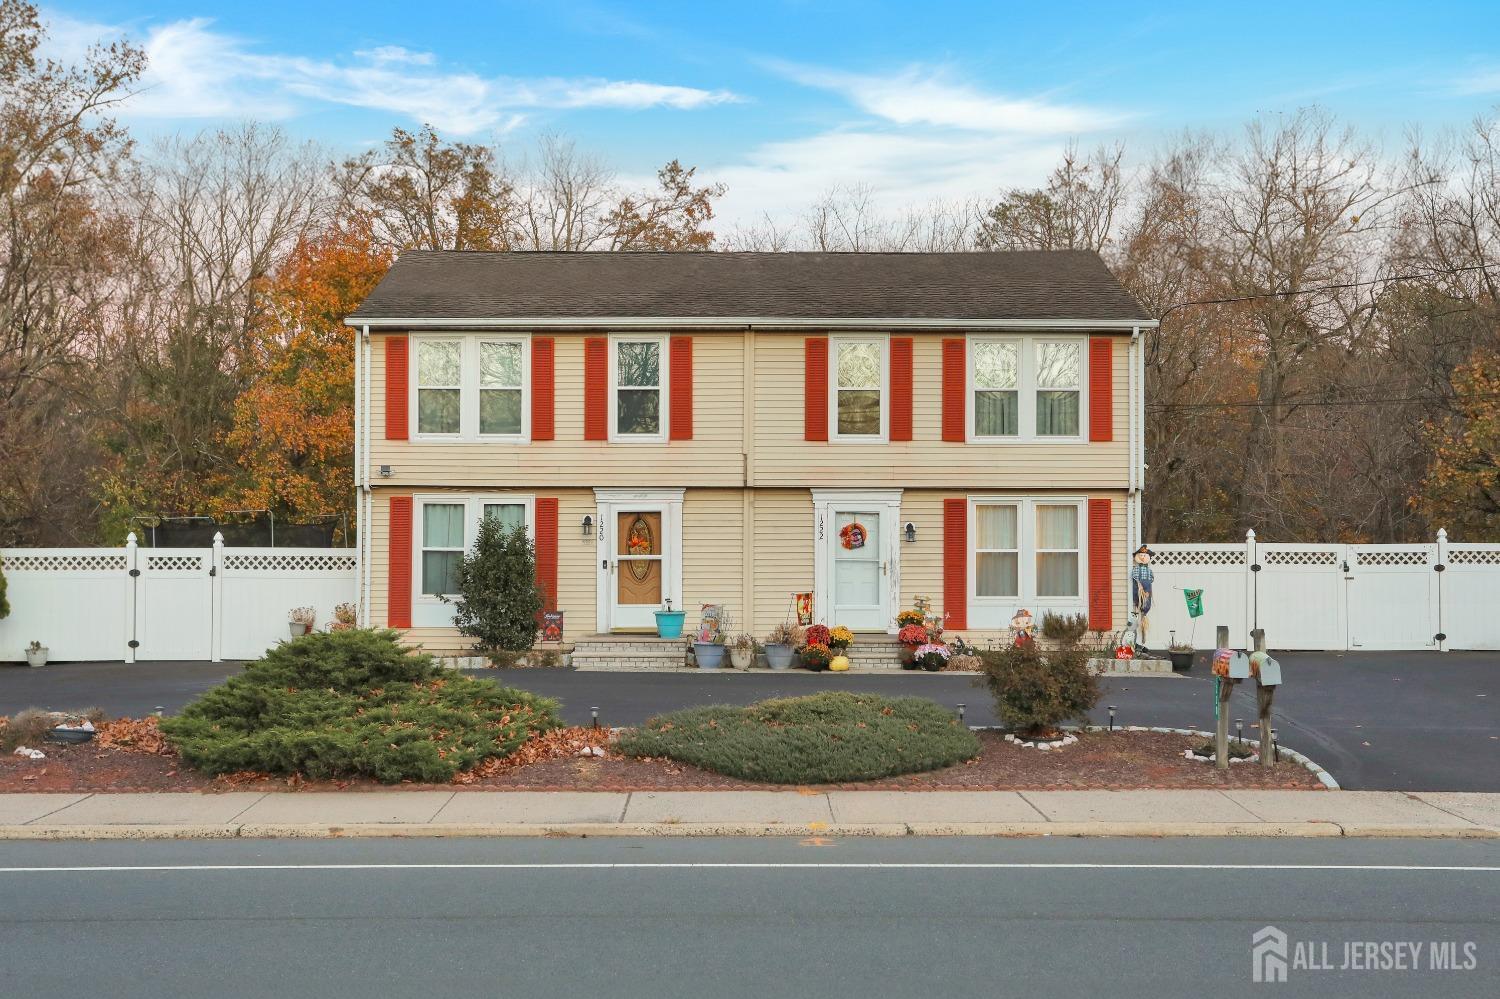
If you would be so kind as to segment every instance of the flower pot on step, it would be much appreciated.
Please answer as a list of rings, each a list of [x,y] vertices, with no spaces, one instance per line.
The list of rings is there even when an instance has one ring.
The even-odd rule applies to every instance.
[[[754,656],[754,652],[753,648],[732,648],[730,651],[730,658],[732,667],[736,669],[747,669],[751,666]]]
[[[665,639],[677,639],[681,638],[685,617],[685,611],[656,611],[655,615],[658,637]]]
[[[698,668],[708,670],[717,670],[722,666],[726,647],[713,643],[701,643],[695,642],[693,646],[695,658]]]
[[[790,644],[778,643],[765,645],[764,649],[768,667],[773,670],[784,670],[792,667],[793,649]]]
[[[1175,671],[1191,671],[1195,655],[1193,651],[1174,651],[1169,652],[1172,668]]]

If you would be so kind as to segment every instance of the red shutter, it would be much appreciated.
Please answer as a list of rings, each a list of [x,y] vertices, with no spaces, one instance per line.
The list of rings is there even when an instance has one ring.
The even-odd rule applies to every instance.
[[[968,502],[966,498],[945,498],[943,502],[943,609],[946,627],[955,630],[967,629],[968,569],[968,553],[967,522]]]
[[[891,384],[890,439],[897,442],[911,441],[913,437],[913,338],[899,337],[890,340],[890,374]]]
[[[608,340],[602,337],[588,337],[584,341],[584,440],[603,441],[608,439]]]
[[[1112,500],[1090,498],[1087,505],[1088,535],[1088,592],[1089,626],[1093,631],[1110,631],[1113,623],[1112,599],[1114,586],[1112,563]]]
[[[688,336],[672,336],[669,344],[670,362],[669,376],[670,388],[669,416],[670,422],[669,440],[693,440],[693,339]]]
[[[966,440],[966,340],[959,338],[942,340],[942,441],[962,443]]]
[[[391,496],[389,500],[389,547],[387,572],[388,582],[388,626],[394,628],[410,628],[412,615],[413,527],[413,499],[408,496]]]
[[[810,337],[805,339],[805,366],[804,379],[805,401],[805,419],[804,436],[806,441],[828,441],[828,340],[824,337]]]
[[[1113,337],[1091,337],[1089,344],[1089,440],[1096,442],[1113,441]]]
[[[533,338],[531,345],[531,441],[553,441],[555,436],[555,341],[551,338]]]
[[[559,530],[559,500],[555,497],[538,497],[535,501],[535,523],[534,527],[537,582],[544,591],[544,608],[550,610],[557,609]]]
[[[386,440],[407,440],[409,436],[409,339],[403,335],[393,335],[385,337],[385,408]]]

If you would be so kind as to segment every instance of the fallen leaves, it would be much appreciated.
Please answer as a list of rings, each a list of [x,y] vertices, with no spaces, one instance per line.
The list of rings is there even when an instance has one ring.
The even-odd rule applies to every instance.
[[[96,727],[95,741],[99,746],[162,756],[175,756],[176,752],[159,731],[160,718],[155,715],[139,719],[123,718],[102,722]]]
[[[553,730],[531,736],[509,757],[487,759],[469,770],[456,774],[452,783],[463,785],[472,784],[483,779],[497,776],[511,770],[548,760],[578,757],[584,755],[594,758],[609,754],[610,731],[602,728],[574,727]]]

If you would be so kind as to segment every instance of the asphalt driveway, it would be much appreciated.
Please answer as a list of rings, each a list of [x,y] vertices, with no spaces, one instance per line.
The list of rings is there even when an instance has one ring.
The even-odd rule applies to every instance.
[[[1282,743],[1310,755],[1350,789],[1500,791],[1500,653],[1281,653],[1286,683],[1276,697],[1276,726]],[[561,699],[566,720],[586,724],[595,705],[604,725],[636,724],[657,713],[699,704],[736,703],[836,689],[929,697],[950,706],[964,703],[970,724],[997,724],[989,697],[965,675],[894,672],[860,674],[758,673],[607,673],[526,669],[478,671],[479,675]],[[97,706],[112,714],[141,715],[158,709],[170,714],[241,667],[235,663],[53,663],[44,668],[0,667],[0,714],[35,706],[62,710]],[[1201,661],[1189,675],[1173,677],[1108,678],[1095,720],[1105,722],[1108,705],[1115,705],[1117,724],[1213,727],[1213,682]],[[1253,686],[1241,685],[1232,700],[1233,716],[1245,719],[1247,731],[1255,716]]]

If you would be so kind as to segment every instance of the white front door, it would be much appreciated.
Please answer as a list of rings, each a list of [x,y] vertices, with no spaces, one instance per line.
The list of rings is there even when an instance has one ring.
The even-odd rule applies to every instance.
[[[835,507],[832,511],[829,559],[831,566],[828,624],[845,626],[857,631],[885,631],[888,625],[890,562],[882,511],[874,509],[849,509]]]
[[[682,610],[682,490],[597,490],[598,628],[602,632],[650,632],[656,629],[655,613],[669,601],[673,610]]]

